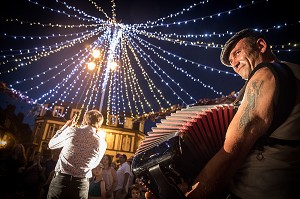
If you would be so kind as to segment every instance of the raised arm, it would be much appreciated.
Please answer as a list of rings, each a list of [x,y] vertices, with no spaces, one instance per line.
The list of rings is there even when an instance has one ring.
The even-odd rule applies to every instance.
[[[67,127],[72,127],[76,125],[76,118],[77,116],[76,113],[70,121],[69,119],[59,131],[58,129],[54,136],[50,139],[48,146],[51,149],[55,149],[63,147],[64,143],[63,145],[64,140],[66,140],[67,136],[67,132],[65,130],[69,128]]]

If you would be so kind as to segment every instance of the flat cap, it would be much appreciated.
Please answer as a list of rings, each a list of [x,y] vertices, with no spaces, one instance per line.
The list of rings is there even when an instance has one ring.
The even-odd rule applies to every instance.
[[[256,39],[261,38],[266,39],[264,35],[261,33],[252,29],[243,29],[235,34],[227,41],[222,49],[220,56],[221,63],[227,66],[230,66],[229,57],[229,55],[232,49],[233,49],[237,42],[246,37],[252,37]]]

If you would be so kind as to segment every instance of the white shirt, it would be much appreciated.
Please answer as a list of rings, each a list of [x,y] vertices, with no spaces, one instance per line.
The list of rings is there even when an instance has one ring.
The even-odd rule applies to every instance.
[[[118,183],[115,189],[116,190],[122,189],[123,187],[124,177],[127,172],[130,176],[130,167],[128,163],[127,162],[123,162],[125,163],[121,164],[117,171],[117,175]],[[125,190],[126,190],[127,192],[128,188],[129,177],[128,180],[126,184]]]
[[[89,178],[93,176],[91,170],[97,166],[100,162],[107,148],[107,144],[103,137],[98,135],[95,128],[90,126],[85,125],[79,128],[69,127],[62,131],[57,131],[50,141],[48,145],[50,149],[62,148],[58,161],[55,168],[55,171],[71,175],[75,177],[84,177]]]

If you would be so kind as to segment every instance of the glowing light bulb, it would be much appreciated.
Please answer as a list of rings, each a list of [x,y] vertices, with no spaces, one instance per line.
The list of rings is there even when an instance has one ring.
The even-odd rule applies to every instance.
[[[108,66],[110,70],[115,70],[117,66],[117,63],[113,61],[109,63]]]
[[[95,59],[99,58],[100,54],[100,51],[96,49],[97,50],[93,50],[92,55]]]
[[[93,70],[96,66],[97,65],[93,62],[90,62],[86,65],[88,65],[88,68],[89,70]]]

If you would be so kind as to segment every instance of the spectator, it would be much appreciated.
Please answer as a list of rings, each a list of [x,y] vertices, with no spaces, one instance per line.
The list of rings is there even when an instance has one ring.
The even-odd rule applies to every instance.
[[[42,186],[40,196],[42,199],[46,199],[47,198],[47,194],[49,189],[49,187],[51,180],[54,175],[54,170],[59,157],[60,151],[62,150],[58,149],[53,149],[55,150],[51,150],[51,158],[45,161],[43,166],[45,167],[44,176],[44,177],[46,180],[44,184]]]
[[[147,192],[147,188],[140,178],[137,178],[136,176],[134,183],[134,184],[139,186],[140,188],[141,194],[141,198],[144,199],[145,199],[146,194]]]
[[[24,170],[27,163],[27,159],[25,153],[25,149],[23,145],[21,144],[17,144],[13,149],[12,154],[8,156],[5,160],[3,168],[3,173],[1,177],[1,184],[2,186],[0,196],[4,198],[16,198],[19,196],[17,195],[22,195],[22,188],[21,186],[22,174]]]
[[[132,184],[130,187],[129,191],[130,195],[129,199],[142,199],[140,187],[138,184]]]
[[[115,190],[117,183],[117,176],[116,171],[112,166],[112,158],[111,156],[106,154],[107,155],[104,155],[101,161],[104,167],[102,171],[102,177],[105,182],[106,188],[106,199],[114,199],[113,191]]]
[[[135,177],[132,171],[132,167],[131,164],[132,166],[133,157],[131,157],[127,159],[127,162],[130,168],[130,172],[128,184],[129,189],[134,182],[135,180]],[[130,193],[129,192],[127,196],[130,197]]]
[[[118,182],[114,192],[114,195],[115,199],[125,199],[127,195],[128,191],[128,185],[130,173],[130,167],[128,163],[127,162],[127,156],[124,154],[123,154],[119,156],[119,160],[120,164],[118,169],[117,172],[117,176]]]
[[[40,193],[41,187],[45,180],[43,175],[44,169],[45,168],[41,166],[41,153],[37,151],[33,154],[32,160],[29,161],[25,169],[24,174],[23,182],[25,197],[25,199],[38,199]]]
[[[49,174],[54,170],[59,157],[60,151],[62,150],[58,149],[53,149],[55,150],[51,150],[51,155],[50,159],[48,159],[44,162],[42,166],[45,167],[45,171],[44,174],[46,179],[48,179]]]
[[[100,163],[97,167],[93,168],[92,171],[93,176],[90,182],[89,187],[88,195],[88,199],[106,199],[106,195],[105,182],[102,177],[102,172],[104,167],[102,163]]]

